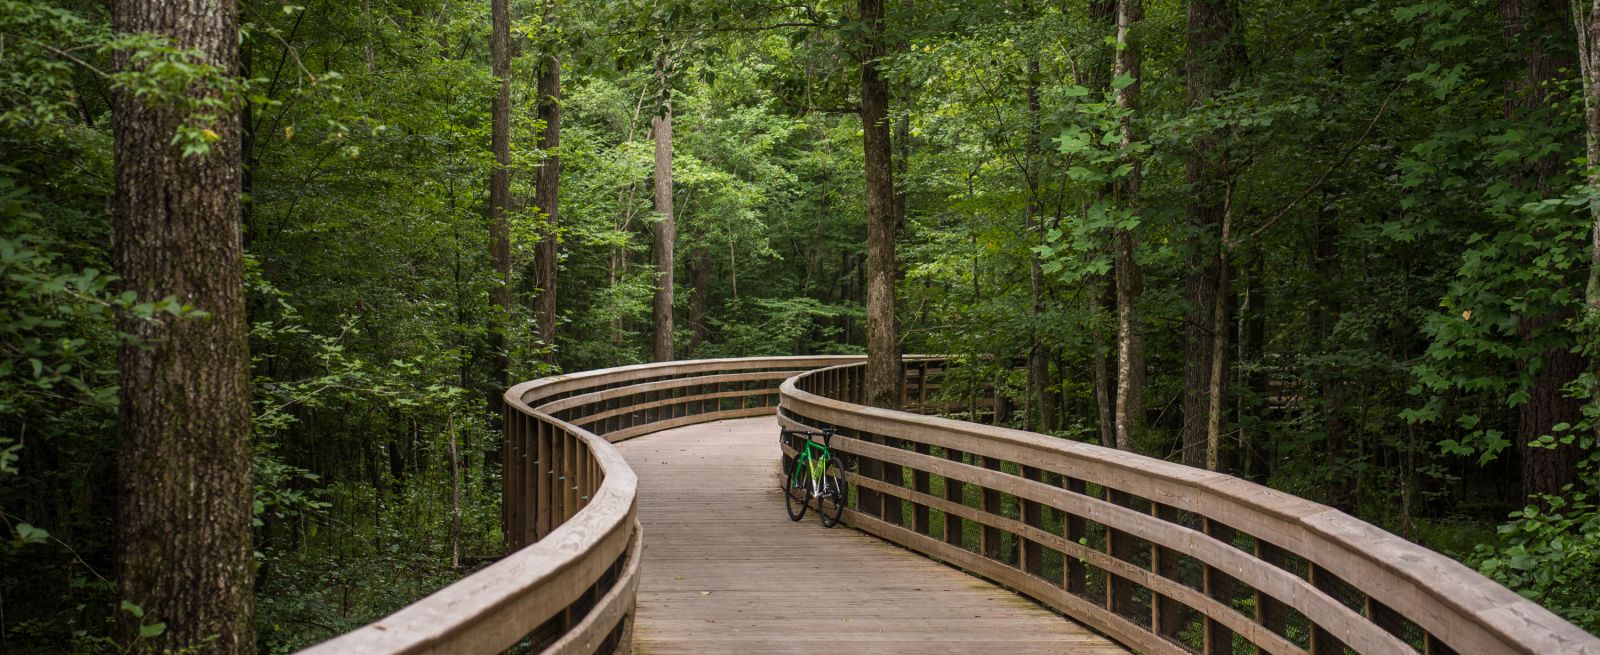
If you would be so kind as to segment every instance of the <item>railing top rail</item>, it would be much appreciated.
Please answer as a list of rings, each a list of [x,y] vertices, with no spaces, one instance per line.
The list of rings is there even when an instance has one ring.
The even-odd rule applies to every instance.
[[[520,383],[505,391],[504,398],[508,405],[528,412],[526,405],[544,397],[592,384],[603,376],[605,384],[631,381],[669,375],[732,371],[772,367],[777,368],[817,368],[862,361],[862,356],[844,355],[826,355],[822,356],[780,356],[689,360],[648,363],[578,372],[540,378]]]
[[[1019,430],[855,404],[800,390],[796,381],[862,365],[852,362],[813,371],[786,380],[779,389],[785,407],[798,409],[801,415],[874,434],[1017,462],[1143,497],[1157,503],[1204,516],[1256,536],[1326,569],[1387,606],[1466,652],[1503,652],[1508,649],[1529,653],[1600,653],[1600,640],[1462,564],[1335,509],[1235,477],[1123,451]],[[1188,533],[1191,529],[1151,517],[1150,522]]]

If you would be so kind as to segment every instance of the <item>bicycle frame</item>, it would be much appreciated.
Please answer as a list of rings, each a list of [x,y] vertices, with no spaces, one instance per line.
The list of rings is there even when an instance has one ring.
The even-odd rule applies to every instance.
[[[796,467],[803,463],[807,468],[807,482],[813,496],[821,496],[826,478],[826,470],[828,462],[833,458],[833,453],[829,447],[812,439],[811,435],[807,433],[787,430],[783,434],[801,436],[805,438],[803,445],[794,458]]]

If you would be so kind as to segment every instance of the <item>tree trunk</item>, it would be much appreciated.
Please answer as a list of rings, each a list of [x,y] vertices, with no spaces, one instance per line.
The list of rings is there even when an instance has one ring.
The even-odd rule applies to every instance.
[[[673,209],[672,132],[672,112],[668,70],[670,60],[663,44],[663,50],[656,60],[656,72],[661,94],[658,114],[651,119],[655,150],[654,191],[654,207],[660,219],[652,227],[653,238],[652,255],[658,273],[653,305],[654,336],[651,349],[653,361],[669,361],[674,359],[673,331],[674,281],[676,228]]]
[[[1559,438],[1567,433],[1555,432],[1554,425],[1565,423],[1573,426],[1583,419],[1581,405],[1576,399],[1565,396],[1563,388],[1583,373],[1584,358],[1564,346],[1543,349],[1535,361],[1524,362],[1520,367],[1521,372],[1531,378],[1529,397],[1519,409],[1519,446],[1522,459],[1521,474],[1524,497],[1528,502],[1536,502],[1539,495],[1560,494],[1563,487],[1578,480],[1578,462],[1583,453],[1574,445],[1559,445],[1547,448],[1528,445],[1545,434]],[[1555,329],[1572,318],[1571,312],[1520,319],[1517,329],[1524,339],[1531,340],[1541,331]]]
[[[1113,276],[1096,276],[1088,283],[1092,342],[1094,350],[1093,373],[1100,444],[1109,447],[1117,447],[1115,423],[1117,381],[1110,368],[1111,349],[1107,341],[1103,317],[1115,304],[1114,281]],[[1112,63],[1113,49],[1103,45],[1093,51],[1093,57],[1083,73],[1084,85],[1099,98],[1109,90],[1109,75]],[[1116,34],[1117,0],[1090,0],[1088,17],[1095,30],[1096,41],[1102,43]],[[1103,202],[1107,194],[1103,188],[1097,195],[1096,202]],[[1085,204],[1085,216],[1091,208]]]
[[[561,170],[560,142],[561,118],[560,60],[553,54],[547,53],[542,61],[537,86],[539,118],[544,122],[538,145],[545,154],[537,174],[534,202],[544,216],[537,228],[538,242],[536,247],[534,276],[535,296],[533,308],[539,339],[546,350],[546,362],[555,362],[558,266],[559,186]]]
[[[1250,392],[1239,395],[1236,412],[1239,427],[1239,440],[1244,478],[1264,484],[1270,473],[1270,459],[1266,454],[1264,444],[1255,444],[1245,426],[1264,423],[1258,413],[1266,396],[1268,376],[1261,371],[1262,350],[1266,339],[1266,300],[1261,281],[1264,276],[1263,264],[1264,256],[1255,251],[1241,268],[1245,279],[1241,281],[1243,297],[1240,303],[1239,316],[1238,360],[1243,364],[1252,364],[1250,372],[1242,374],[1242,387]]]
[[[1204,463],[1206,470],[1219,471],[1223,418],[1223,404],[1226,386],[1225,379],[1228,326],[1227,304],[1229,263],[1228,258],[1232,217],[1231,207],[1224,212],[1221,230],[1218,263],[1218,278],[1211,311],[1212,324],[1209,331],[1211,338],[1210,369],[1208,384],[1208,400]]]
[[[709,288],[708,278],[710,261],[707,250],[703,245],[694,249],[690,259],[689,270],[691,294],[687,316],[691,331],[690,355],[698,355],[701,347],[709,336],[706,322]]]
[[[511,306],[509,230],[508,215],[511,209],[509,136],[510,132],[510,83],[509,0],[492,0],[491,10],[492,30],[490,42],[492,72],[500,84],[492,105],[491,146],[494,163],[490,183],[489,213],[490,223],[490,256],[494,279],[490,297],[494,306],[489,337],[494,369],[493,386],[489,394],[491,407],[498,408],[502,389],[508,382],[509,356],[506,336]]]
[[[1578,450],[1571,445],[1552,448],[1530,447],[1528,443],[1545,435],[1552,435],[1558,423],[1575,423],[1582,418],[1581,404],[1562,390],[1585,369],[1584,357],[1566,346],[1546,348],[1519,366],[1531,379],[1527,400],[1519,409],[1519,441],[1524,496],[1531,501],[1537,495],[1555,493],[1577,479]],[[1545,120],[1542,115],[1559,111],[1551,91],[1564,77],[1563,70],[1572,67],[1570,51],[1549,46],[1553,43],[1572,43],[1574,24],[1567,12],[1578,5],[1560,0],[1501,0],[1502,31],[1509,49],[1521,56],[1523,71],[1508,81],[1504,111],[1509,122]],[[1541,198],[1555,194],[1556,180],[1566,164],[1557,152],[1531,163],[1518,173],[1524,185],[1531,184]],[[1541,331],[1562,330],[1572,315],[1572,308],[1547,308],[1536,314],[1519,316],[1518,331],[1525,341],[1537,339]],[[1548,38],[1560,34],[1563,38]]]
[[[114,99],[115,187],[113,260],[123,288],[145,301],[171,297],[209,315],[176,317],[159,312],[149,319],[120,314],[117,328],[138,338],[118,350],[119,497],[117,530],[118,596],[144,609],[143,625],[165,622],[167,628],[155,638],[139,638],[139,622],[124,612],[120,639],[138,652],[203,651],[221,653],[254,653],[250,382],[244,295],[240,197],[240,123],[238,113],[225,111],[209,126],[218,136],[208,154],[187,156],[171,141],[183,118],[179,112],[123,91]],[[194,0],[116,0],[112,6],[114,29],[120,33],[153,33],[171,38],[175,46],[199,51],[207,62],[227,71],[239,70],[237,14],[233,4]],[[135,67],[124,52],[116,57],[119,71]]]
[[[1578,37],[1578,48],[1585,112],[1587,182],[1591,189],[1600,189],[1600,0],[1594,0],[1589,9],[1585,11],[1581,0],[1572,0],[1573,19]],[[1591,233],[1590,266],[1585,297],[1588,314],[1587,323],[1590,330],[1600,330],[1600,203],[1591,202],[1589,209],[1592,224]],[[1600,389],[1590,387],[1591,402],[1600,410]],[[1592,344],[1599,336],[1592,332],[1586,336]],[[1600,436],[1600,421],[1593,429]]]
[[[1030,299],[1029,356],[1028,366],[1030,393],[1037,409],[1038,431],[1047,433],[1055,429],[1057,399],[1052,387],[1049,375],[1050,352],[1041,333],[1044,310],[1044,279],[1040,255],[1029,248]],[[1031,170],[1026,172],[1029,193],[1025,208],[1024,227],[1029,243],[1042,242],[1042,229],[1039,223],[1041,185],[1039,179],[1042,172],[1040,153],[1040,117],[1041,105],[1039,93],[1040,66],[1037,57],[1030,57],[1027,63],[1028,80],[1025,94],[1029,119],[1026,161]],[[1024,3],[1025,16],[1028,8]]]
[[[1100,441],[1100,445],[1116,448],[1115,413],[1115,394],[1116,384],[1109,367],[1108,347],[1102,317],[1107,307],[1115,298],[1105,299],[1107,289],[1104,282],[1098,280],[1091,283],[1089,295],[1091,328],[1091,342],[1094,350],[1092,370]]]
[[[1210,450],[1208,434],[1212,408],[1221,408],[1221,399],[1210,398],[1216,388],[1210,383],[1214,368],[1226,368],[1226,331],[1214,335],[1213,326],[1226,324],[1214,311],[1223,292],[1220,286],[1225,245],[1220,237],[1227,200],[1226,193],[1231,177],[1225,146],[1226,132],[1219,129],[1198,136],[1186,163],[1186,179],[1189,186],[1189,256],[1186,287],[1182,459],[1186,465],[1198,467],[1205,464]],[[1219,91],[1226,90],[1237,77],[1244,55],[1237,4],[1232,0],[1188,0],[1185,60],[1188,110],[1204,110]],[[1213,362],[1219,338],[1225,361]]]
[[[888,116],[888,88],[878,69],[878,58],[883,55],[884,21],[884,0],[858,0],[860,18],[867,26],[861,55],[861,104],[868,231],[867,292],[866,308],[868,353],[865,390],[867,404],[882,407],[897,406],[901,381],[901,363],[895,307],[896,249],[896,223],[894,188]]]
[[[1335,328],[1342,315],[1343,306],[1339,293],[1343,269],[1338,244],[1338,214],[1335,209],[1321,210],[1313,227],[1314,237],[1311,267],[1320,282],[1319,299],[1313,303],[1309,320],[1314,349],[1325,356],[1339,351],[1333,341]],[[1319,390],[1322,428],[1325,435],[1325,455],[1330,462],[1342,463],[1347,456],[1350,428],[1346,415],[1347,398],[1344,372],[1325,363],[1315,375],[1320,378]],[[1345,476],[1343,466],[1334,466],[1325,486],[1326,503],[1347,511],[1354,507],[1350,495],[1352,486]],[[1330,197],[1323,204],[1330,207],[1333,201]]]
[[[1116,229],[1113,238],[1117,316],[1118,353],[1116,407],[1116,447],[1125,450],[1132,450],[1134,437],[1141,432],[1144,419],[1143,397],[1144,367],[1143,337],[1138,331],[1135,309],[1142,290],[1142,275],[1135,258],[1136,236],[1131,229]],[[1116,91],[1116,107],[1126,113],[1120,121],[1122,161],[1132,166],[1131,172],[1116,185],[1115,198],[1120,208],[1131,212],[1136,205],[1140,186],[1141,164],[1133,150],[1134,138],[1132,115],[1138,108],[1140,65],[1140,45],[1132,31],[1143,18],[1142,0],[1118,0],[1116,47],[1112,72],[1113,84],[1125,76],[1132,79]]]
[[[452,568],[459,568],[461,564],[460,547],[462,529],[461,518],[461,486],[460,463],[458,453],[457,436],[452,414],[447,416],[449,471],[451,478],[451,560]]]

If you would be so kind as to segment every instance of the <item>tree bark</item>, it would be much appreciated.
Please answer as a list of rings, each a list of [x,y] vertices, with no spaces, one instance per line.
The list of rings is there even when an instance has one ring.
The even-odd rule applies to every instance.
[[[1227,246],[1220,237],[1227,202],[1226,191],[1232,176],[1225,147],[1225,129],[1198,135],[1186,163],[1186,179],[1189,186],[1189,255],[1186,289],[1182,462],[1199,468],[1207,463],[1211,449],[1209,436],[1212,408],[1220,408],[1222,400],[1210,397],[1218,389],[1211,384],[1214,368],[1226,369],[1226,330],[1216,335],[1213,326],[1226,324],[1215,312],[1222,289],[1224,251]],[[1187,7],[1187,37],[1185,58],[1188,111],[1204,110],[1214,97],[1234,82],[1245,57],[1238,6],[1234,0],[1189,0]],[[1216,352],[1223,352],[1223,362],[1213,362]]]
[[[1339,351],[1333,340],[1335,328],[1342,315],[1343,305],[1339,292],[1343,269],[1337,238],[1339,215],[1335,209],[1321,210],[1313,227],[1314,235],[1311,267],[1322,285],[1312,306],[1309,321],[1315,349],[1325,356]],[[1332,462],[1344,462],[1349,441],[1350,424],[1346,417],[1347,396],[1344,372],[1333,366],[1324,364],[1318,373],[1321,419],[1324,436],[1325,456]],[[1347,511],[1353,508],[1351,496],[1352,486],[1343,473],[1343,467],[1335,467],[1325,486],[1326,503]],[[1323,203],[1325,207],[1332,204],[1331,198]]]
[[[457,441],[457,436],[452,413],[447,418],[449,470],[451,478],[451,560],[452,568],[459,568],[461,564],[461,550],[460,546],[462,530],[461,513],[461,486],[460,463]]]
[[[1047,433],[1055,429],[1057,397],[1052,388],[1049,372],[1050,351],[1042,335],[1045,285],[1040,255],[1029,248],[1030,298],[1029,357],[1028,366],[1030,393],[1037,409],[1038,431]],[[1026,160],[1032,171],[1026,171],[1029,195],[1024,210],[1024,229],[1030,244],[1042,241],[1042,228],[1039,223],[1041,185],[1039,179],[1042,172],[1040,121],[1041,105],[1039,90],[1040,65],[1037,57],[1030,56],[1027,63],[1028,79],[1025,93],[1029,120]],[[1024,3],[1024,14],[1028,14],[1028,6]]]
[[[119,488],[117,534],[118,596],[143,608],[145,625],[164,622],[167,628],[155,638],[139,638],[139,622],[124,612],[119,628],[123,642],[138,652],[197,651],[254,654],[250,387],[240,208],[240,120],[237,112],[225,112],[208,127],[218,135],[208,154],[185,156],[171,141],[184,116],[172,108],[146,104],[144,99],[124,90],[114,97],[115,187],[113,259],[123,287],[145,301],[169,297],[209,314],[205,316],[118,316],[118,329],[137,338],[118,349]],[[202,0],[116,0],[112,6],[114,29],[120,33],[153,33],[169,37],[177,47],[198,50],[208,62],[232,73],[239,65],[237,13],[233,3]],[[135,66],[124,53],[117,56],[116,68],[126,72]],[[193,86],[190,93],[211,93]]]
[[[866,308],[868,353],[865,388],[867,404],[880,407],[892,407],[898,404],[901,379],[898,331],[896,321],[896,218],[888,107],[888,84],[879,73],[877,60],[883,55],[884,19],[884,0],[858,0],[859,17],[866,26],[861,58],[861,104],[868,231],[867,292]]]
[[[655,149],[654,190],[654,207],[660,219],[652,227],[653,238],[652,255],[658,273],[653,305],[654,336],[651,349],[653,361],[669,361],[674,359],[673,331],[674,281],[676,229],[673,206],[672,135],[672,113],[669,74],[670,59],[663,44],[663,51],[657,56],[656,65],[657,82],[661,85],[659,111],[652,119],[652,131]]]
[[[1115,423],[1117,382],[1110,368],[1111,350],[1107,342],[1103,316],[1115,306],[1114,276],[1094,276],[1089,283],[1088,301],[1090,308],[1092,345],[1094,349],[1093,372],[1100,444],[1109,447],[1117,447]],[[1098,97],[1102,97],[1109,89],[1109,80],[1113,54],[1112,48],[1103,45],[1093,50],[1093,58],[1084,69],[1082,83]],[[1090,0],[1088,18],[1095,29],[1096,41],[1102,43],[1116,34],[1117,0]],[[1107,194],[1103,188],[1097,195],[1096,202],[1103,202]],[[1086,216],[1091,207],[1086,204],[1084,211]]]
[[[1136,305],[1142,293],[1142,275],[1135,258],[1136,236],[1131,229],[1120,228],[1114,231],[1113,240],[1117,313],[1118,352],[1116,406],[1116,447],[1132,451],[1134,437],[1142,431],[1143,420],[1144,345],[1137,326]],[[1131,115],[1137,111],[1141,72],[1140,45],[1132,31],[1143,18],[1142,0],[1118,0],[1116,43],[1117,47],[1112,70],[1113,84],[1125,76],[1132,80],[1116,91],[1116,107],[1126,113],[1120,121],[1122,161],[1132,166],[1131,172],[1116,185],[1114,196],[1120,208],[1134,212],[1140,188],[1141,162],[1133,150],[1135,138]]]
[[[1107,299],[1107,286],[1102,280],[1091,283],[1089,294],[1089,313],[1091,322],[1091,342],[1094,349],[1092,367],[1100,442],[1103,446],[1116,447],[1115,414],[1116,383],[1110,371],[1108,347],[1103,319],[1107,306],[1114,303],[1114,296]]]
[[[689,265],[689,271],[691,292],[687,317],[691,331],[690,355],[698,355],[700,349],[708,337],[708,328],[706,324],[706,318],[709,302],[709,285],[708,278],[710,261],[707,250],[703,245],[693,249]]]
[[[1578,52],[1585,111],[1587,181],[1591,193],[1600,188],[1600,0],[1593,0],[1588,10],[1584,9],[1583,0],[1571,0],[1572,13],[1578,39]],[[1588,314],[1586,323],[1591,331],[1587,338],[1595,339],[1594,330],[1600,330],[1600,203],[1591,201],[1589,208],[1591,224],[1590,268],[1586,287],[1585,302]],[[1600,410],[1600,389],[1590,388],[1591,401]],[[1595,433],[1600,436],[1600,422],[1596,422]]]
[[[511,210],[510,177],[510,78],[509,0],[491,0],[491,72],[500,82],[491,110],[491,147],[494,163],[490,181],[489,215],[490,223],[489,245],[491,265],[494,276],[491,298],[494,308],[489,336],[494,368],[493,377],[494,387],[489,393],[491,407],[499,408],[501,386],[508,384],[509,354],[507,348],[507,330],[511,305],[509,223],[508,214]]]
[[[1241,268],[1244,278],[1241,283],[1243,297],[1240,303],[1238,322],[1238,362],[1253,364],[1250,372],[1242,374],[1241,387],[1250,392],[1238,396],[1236,414],[1240,423],[1239,434],[1243,475],[1246,479],[1264,483],[1270,474],[1271,459],[1267,455],[1263,444],[1255,444],[1245,426],[1261,422],[1258,413],[1267,392],[1267,375],[1260,371],[1263,347],[1266,340],[1266,299],[1262,285],[1264,256],[1255,251]]]
[[[1578,422],[1582,415],[1580,401],[1566,396],[1563,389],[1585,369],[1584,356],[1563,345],[1544,348],[1518,366],[1531,380],[1527,401],[1519,408],[1519,443],[1524,497],[1533,502],[1538,495],[1556,493],[1577,478],[1578,449],[1570,445],[1547,448],[1528,445],[1543,435],[1552,435],[1556,424]],[[1508,81],[1504,111],[1509,121],[1544,121],[1560,112],[1550,90],[1563,79],[1563,70],[1571,67],[1571,53],[1563,48],[1550,47],[1552,43],[1573,43],[1577,36],[1567,10],[1576,7],[1568,0],[1501,0],[1502,31],[1509,48],[1521,56],[1523,70]],[[1565,163],[1558,152],[1529,163],[1519,173],[1519,181],[1535,190],[1540,198],[1552,196]],[[1530,343],[1549,330],[1562,330],[1573,314],[1573,307],[1546,309],[1518,317],[1518,333]],[[1547,38],[1559,34],[1562,38]]]
[[[1226,385],[1225,378],[1228,326],[1227,308],[1229,273],[1229,240],[1231,236],[1232,215],[1230,206],[1224,213],[1220,236],[1221,246],[1218,259],[1218,278],[1211,311],[1212,324],[1210,328],[1211,344],[1207,415],[1204,464],[1206,469],[1213,471],[1220,470],[1221,443],[1223,424],[1223,405]]]
[[[535,190],[535,203],[544,216],[537,227],[538,242],[535,253],[534,281],[535,293],[533,308],[539,339],[546,350],[545,360],[552,363],[556,360],[555,346],[557,323],[557,311],[559,199],[559,186],[562,162],[560,152],[561,113],[560,60],[552,53],[547,53],[542,60],[540,74],[537,81],[538,113],[543,125],[538,145],[545,154],[537,174]]]

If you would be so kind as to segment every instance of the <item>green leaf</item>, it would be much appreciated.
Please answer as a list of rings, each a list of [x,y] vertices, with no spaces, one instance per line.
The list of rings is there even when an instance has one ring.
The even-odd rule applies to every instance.
[[[127,600],[122,600],[120,608],[136,618],[144,618],[144,610],[138,605]]]
[[[164,633],[166,628],[166,624],[160,622],[141,626],[139,633],[141,638],[154,638]]]
[[[35,527],[28,523],[24,522],[19,522],[15,529],[17,535],[23,544],[31,544],[45,543],[49,537],[49,533],[43,529]]]

